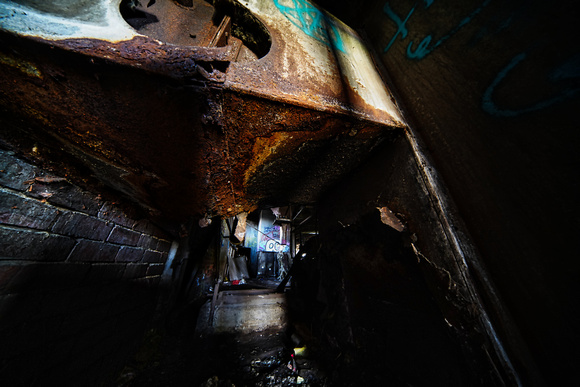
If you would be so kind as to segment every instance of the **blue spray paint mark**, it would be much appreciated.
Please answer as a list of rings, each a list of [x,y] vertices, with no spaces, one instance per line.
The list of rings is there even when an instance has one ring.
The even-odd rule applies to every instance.
[[[293,24],[299,28],[307,35],[328,46],[335,48],[344,53],[346,52],[342,38],[337,28],[329,17],[311,4],[306,0],[286,0],[290,5],[281,4],[283,0],[273,0],[273,2],[283,15]]]
[[[567,80],[573,78],[580,78],[580,54],[577,54],[559,66],[550,73],[549,78],[550,80],[555,81]]]
[[[485,92],[482,98],[482,109],[489,114],[500,117],[513,117],[543,109],[580,95],[580,87],[576,87],[577,83],[562,90],[558,95],[519,109],[504,109],[496,105],[493,99],[493,93],[510,71],[526,58],[526,53],[522,53],[515,56],[497,75]],[[428,35],[421,40],[414,49],[412,40],[407,46],[406,54],[409,59],[421,60],[442,44],[453,36],[462,28],[469,24],[492,0],[484,0],[478,7],[465,17],[449,32],[433,43],[433,35]],[[407,25],[417,6],[413,6],[403,20],[393,10],[387,1],[382,8],[386,15],[395,23],[397,30],[385,48],[383,53],[387,53],[400,35],[400,40],[405,40],[410,32]],[[551,82],[568,81],[573,78],[580,79],[580,54],[577,54],[550,72],[548,78]],[[513,14],[496,28],[495,33],[509,27],[513,20]],[[432,5],[435,0],[423,0],[426,9]],[[479,41],[482,37],[482,31],[474,40]]]
[[[401,34],[401,39],[405,39],[408,35],[408,31],[406,27],[406,24],[410,17],[413,13],[416,7],[413,7],[406,17],[405,20],[401,20],[394,12],[391,8],[388,2],[383,7],[384,12],[394,21],[397,26],[397,30],[395,34],[392,38],[388,45],[385,47],[384,52],[386,53],[390,48],[399,34]]]
[[[412,47],[413,41],[411,41],[407,47],[407,57],[411,59],[422,59],[431,52],[433,48],[428,47],[432,39],[431,35],[427,35],[419,44],[416,50],[412,51]]]
[[[501,70],[484,93],[482,99],[482,109],[489,114],[498,117],[514,117],[546,108],[558,103],[574,97],[580,93],[580,88],[572,88],[566,89],[556,96],[536,103],[528,107],[513,110],[511,109],[503,109],[497,106],[493,99],[493,94],[498,85],[502,82],[509,72],[513,70],[516,66],[526,58],[527,53],[520,53],[513,58],[508,65]],[[562,65],[551,74],[549,78],[553,79],[554,75],[558,79],[562,79],[572,77],[579,77],[580,71],[576,66],[580,60],[579,54]]]
[[[458,25],[452,29],[449,33],[445,35],[436,42],[430,47],[432,39],[432,35],[427,36],[421,40],[416,49],[413,49],[413,40],[408,45],[406,51],[407,57],[411,59],[415,59],[419,60],[425,57],[444,42],[457,33],[460,29],[466,25],[488,5],[491,0],[485,0],[481,5],[460,21]],[[390,48],[399,34],[401,35],[401,40],[405,39],[408,34],[408,30],[406,24],[410,17],[414,11],[416,6],[413,7],[404,20],[401,20],[399,16],[394,13],[388,2],[384,5],[383,10],[397,26],[397,31],[387,46],[385,47],[384,52],[387,52]],[[433,4],[434,0],[425,0],[425,8],[427,8]]]

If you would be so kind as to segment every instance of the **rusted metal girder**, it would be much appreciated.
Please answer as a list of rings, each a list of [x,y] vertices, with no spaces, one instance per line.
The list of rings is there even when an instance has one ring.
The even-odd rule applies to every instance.
[[[0,105],[4,117],[13,117],[13,127],[26,126],[59,143],[62,149],[91,170],[102,181],[163,216],[180,219],[193,215],[230,215],[251,210],[263,202],[313,202],[318,194],[359,162],[378,143],[403,124],[389,91],[381,80],[364,45],[354,31],[305,0],[233,1],[172,0],[140,1],[101,0],[89,2],[81,0],[42,2],[38,0],[0,1]]]

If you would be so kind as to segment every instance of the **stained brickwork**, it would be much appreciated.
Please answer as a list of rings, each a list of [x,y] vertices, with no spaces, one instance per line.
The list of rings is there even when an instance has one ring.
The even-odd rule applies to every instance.
[[[13,153],[0,149],[0,343],[0,379],[3,385],[48,385],[52,383],[69,385],[99,385],[110,382],[136,348],[152,319],[159,297],[159,284],[172,243],[169,236],[146,219],[134,219],[113,203],[73,185],[62,176],[56,176],[16,157]]]

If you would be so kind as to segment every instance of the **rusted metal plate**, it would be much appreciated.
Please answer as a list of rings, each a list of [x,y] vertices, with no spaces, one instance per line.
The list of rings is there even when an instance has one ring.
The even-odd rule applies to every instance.
[[[273,0],[269,1],[250,0],[241,2],[265,24],[272,37],[272,47],[268,55],[259,61],[248,63],[233,63],[228,73],[225,86],[233,89],[297,104],[321,110],[346,113],[376,122],[394,126],[402,126],[402,120],[396,108],[390,93],[381,79],[364,44],[356,32],[332,16],[306,0]]]
[[[230,215],[251,210],[263,202],[313,202],[319,193],[358,163],[378,143],[403,124],[360,39],[347,27],[308,3],[300,2],[302,15],[281,1],[257,2],[216,1],[213,16],[208,20],[208,4],[200,0],[177,3],[160,0],[136,4],[138,12],[150,12],[157,20],[197,20],[196,30],[183,30],[183,23],[150,23],[135,29],[123,19],[120,9],[133,3],[108,0],[91,2],[62,0],[48,5],[41,1],[0,1],[0,108],[34,126],[49,139],[55,139],[102,181],[133,198],[146,207],[173,218],[210,214]],[[195,18],[196,8],[203,10],[199,20]],[[162,10],[172,9],[168,17]]]

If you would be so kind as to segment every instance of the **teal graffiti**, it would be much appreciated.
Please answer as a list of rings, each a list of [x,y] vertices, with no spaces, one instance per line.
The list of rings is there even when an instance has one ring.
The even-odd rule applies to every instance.
[[[408,35],[408,31],[406,27],[407,22],[415,10],[414,6],[403,21],[398,15],[397,16],[391,8],[388,2],[383,6],[383,11],[394,21],[397,26],[397,30],[395,34],[392,38],[387,46],[385,47],[384,52],[387,52],[393,44],[400,33],[401,39],[405,39]]]
[[[491,0],[485,0],[481,5],[460,21],[461,22],[448,33],[431,45],[433,38],[431,34],[422,39],[415,49],[413,49],[413,40],[407,46],[406,53],[408,58],[413,59],[422,59],[447,40],[458,32],[461,28],[469,23],[476,16],[489,4]],[[389,50],[399,35],[401,36],[401,40],[405,39],[408,34],[408,29],[406,25],[409,19],[415,10],[417,5],[413,6],[403,21],[394,11],[393,11],[388,2],[384,5],[383,10],[396,25],[398,29],[384,50],[385,54]],[[425,0],[425,9],[429,8],[434,2],[434,0]]]
[[[580,94],[580,87],[570,87],[565,89],[557,95],[539,102],[527,107],[516,109],[504,109],[500,107],[494,102],[493,95],[495,90],[511,71],[521,62],[526,59],[527,55],[525,52],[514,56],[511,60],[496,76],[484,93],[482,99],[482,109],[489,114],[498,117],[515,117],[523,114],[541,110],[574,97]],[[548,78],[552,81],[563,80],[580,77],[580,71],[578,67],[580,63],[580,55],[577,55],[552,71]]]
[[[580,78],[580,54],[577,54],[559,66],[550,73],[549,78],[552,81],[561,81],[568,80],[576,78]]]
[[[440,44],[439,42],[432,48],[428,47],[432,39],[432,35],[427,35],[419,44],[415,51],[412,50],[413,41],[411,41],[407,47],[406,53],[408,58],[413,59],[422,59],[431,52],[434,48]]]
[[[337,28],[329,17],[306,0],[272,0],[275,5],[287,19],[309,36],[326,45],[337,49],[342,52],[345,52],[344,43]]]

